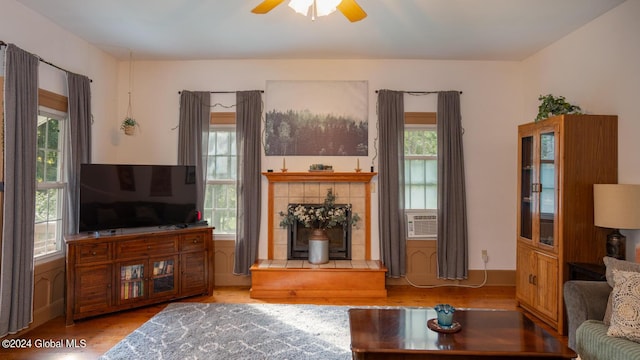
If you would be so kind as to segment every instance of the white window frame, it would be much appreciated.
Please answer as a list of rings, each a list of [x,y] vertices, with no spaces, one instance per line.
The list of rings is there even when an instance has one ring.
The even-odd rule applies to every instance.
[[[210,134],[214,131],[231,131],[236,132],[236,142],[237,140],[237,135],[236,128],[235,124],[211,124],[209,130]],[[237,179],[208,179],[207,177],[206,186],[213,185],[232,185],[236,187],[236,194],[237,192]],[[237,233],[232,234],[228,234],[216,233],[215,240],[236,240]],[[237,228],[237,205],[236,203],[236,230]],[[208,149],[207,150],[207,156],[209,156]]]
[[[58,160],[60,168],[59,182],[36,182],[36,190],[43,190],[56,189],[61,190],[60,197],[58,201],[58,210],[61,219],[60,226],[56,230],[56,241],[59,246],[59,250],[41,255],[34,255],[34,260],[35,264],[41,264],[61,258],[65,257],[64,235],[68,222],[67,216],[68,212],[67,196],[68,184],[66,177],[67,170],[66,167],[68,123],[68,114],[60,111],[42,106],[39,106],[39,110],[38,115],[57,119],[60,125],[59,130],[60,138],[57,140],[60,145],[60,151]]]

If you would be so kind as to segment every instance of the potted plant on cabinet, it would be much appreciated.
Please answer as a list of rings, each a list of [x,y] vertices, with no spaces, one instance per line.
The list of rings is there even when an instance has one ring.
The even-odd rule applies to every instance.
[[[538,100],[542,101],[538,108],[539,112],[535,120],[537,122],[553,116],[564,114],[581,114],[581,107],[566,102],[565,97],[561,96],[555,97],[551,94],[548,94],[544,96],[540,95]]]

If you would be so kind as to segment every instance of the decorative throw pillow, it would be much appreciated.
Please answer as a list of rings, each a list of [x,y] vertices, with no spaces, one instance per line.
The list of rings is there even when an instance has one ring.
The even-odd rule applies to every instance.
[[[624,338],[640,343],[640,273],[617,270],[613,270],[614,287],[611,294],[611,302],[612,308],[611,323],[606,335]]]
[[[618,270],[636,272],[640,273],[640,264],[632,262],[621,260],[611,257],[604,257],[603,260],[606,267],[606,279],[608,283],[612,288],[614,287],[613,270]],[[610,325],[611,315],[611,306],[612,298],[610,294],[603,321],[607,326]]]

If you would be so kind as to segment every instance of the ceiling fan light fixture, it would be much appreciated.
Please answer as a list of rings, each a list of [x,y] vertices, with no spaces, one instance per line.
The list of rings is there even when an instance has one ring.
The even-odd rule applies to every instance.
[[[339,5],[342,0],[291,0],[288,5],[295,11],[304,16],[308,16],[311,12],[312,19],[315,19],[316,16],[325,16],[330,14],[336,11],[336,7]]]

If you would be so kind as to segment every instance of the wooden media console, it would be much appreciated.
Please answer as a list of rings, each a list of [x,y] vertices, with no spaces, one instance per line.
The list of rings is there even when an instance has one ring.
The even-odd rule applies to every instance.
[[[213,291],[213,258],[212,227],[202,226],[196,226],[183,229],[159,229],[152,231],[120,230],[116,233],[105,235],[94,235],[78,234],[65,237],[67,248],[67,265],[66,269],[67,289],[66,322],[69,326],[77,319],[168,301],[189,296],[206,294],[211,295]]]

